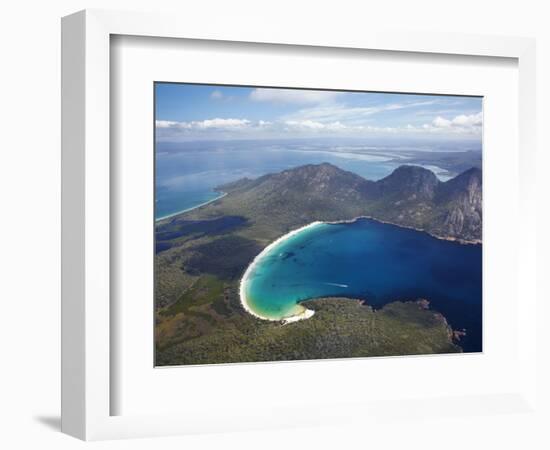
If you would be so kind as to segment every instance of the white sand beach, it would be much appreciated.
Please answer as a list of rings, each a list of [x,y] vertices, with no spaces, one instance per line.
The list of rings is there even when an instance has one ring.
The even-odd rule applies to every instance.
[[[243,307],[247,312],[256,317],[263,320],[276,321],[282,321],[285,323],[290,323],[309,318],[314,315],[314,311],[308,309],[300,305],[303,310],[298,314],[288,317],[274,319],[269,317],[263,316],[252,309],[248,303],[246,295],[246,283],[248,279],[261,259],[270,252],[273,248],[293,236],[307,229],[323,223],[324,222],[316,221],[292,231],[280,237],[264,248],[264,250],[256,256],[245,272],[240,282],[240,300]]]

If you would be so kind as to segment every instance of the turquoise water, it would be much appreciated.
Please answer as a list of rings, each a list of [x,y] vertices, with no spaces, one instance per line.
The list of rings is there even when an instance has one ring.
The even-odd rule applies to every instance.
[[[243,286],[249,307],[257,314],[265,318],[278,319],[294,315],[302,311],[301,301],[320,297],[337,296],[364,299],[372,306],[378,307],[395,300],[413,300],[424,298],[429,300],[433,309],[442,313],[454,329],[466,329],[467,334],[460,344],[465,351],[482,351],[482,245],[462,245],[458,243],[436,239],[424,233],[366,219],[360,219],[351,223],[329,224],[323,223],[315,224],[274,245],[257,260]]]
[[[182,193],[178,191],[164,190],[157,192],[156,198],[155,219],[158,220],[193,209],[197,207],[208,203],[223,197],[224,193],[208,189],[205,190],[193,191]]]

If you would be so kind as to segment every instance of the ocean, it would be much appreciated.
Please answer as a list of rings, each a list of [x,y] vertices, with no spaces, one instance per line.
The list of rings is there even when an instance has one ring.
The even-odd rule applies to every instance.
[[[307,164],[331,163],[343,169],[356,173],[369,180],[377,180],[388,175],[401,164],[399,160],[403,158],[403,152],[414,148],[403,146],[340,145],[332,143],[287,142],[287,143],[252,141],[244,142],[178,143],[180,144],[157,143],[156,154],[156,179],[155,216],[156,220],[193,208],[217,198],[223,194],[215,188],[220,185],[246,177],[253,178]],[[443,182],[448,178],[447,173],[436,165],[425,166],[434,171]]]
[[[243,287],[250,310],[265,318],[280,319],[304,310],[298,303],[308,299],[339,296],[364,300],[376,309],[391,301],[413,301],[421,298],[429,300],[432,309],[443,314],[454,330],[467,330],[460,343],[465,352],[482,352],[482,245],[465,245],[432,237],[426,233],[365,219],[359,219],[353,222],[333,224],[320,223],[306,228],[273,245],[256,260],[245,281]]]

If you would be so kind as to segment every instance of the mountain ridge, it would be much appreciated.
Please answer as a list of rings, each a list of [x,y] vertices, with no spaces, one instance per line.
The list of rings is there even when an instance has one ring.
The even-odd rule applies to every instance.
[[[454,352],[462,350],[454,340],[454,333],[440,313],[426,309],[425,304],[395,301],[375,311],[358,300],[328,298],[311,300],[307,306],[316,311],[312,318],[284,327],[275,322],[258,320],[243,309],[240,297],[240,280],[252,261],[268,245],[288,232],[315,221],[334,222],[355,220],[362,216],[400,226],[419,229],[441,238],[475,242],[480,231],[475,229],[475,209],[481,206],[481,171],[467,171],[449,182],[441,183],[433,173],[417,166],[402,166],[387,177],[375,182],[327,163],[298,167],[252,179],[245,178],[217,187],[227,195],[208,204],[163,220],[156,222],[155,287],[155,360],[157,365],[190,364],[335,357]]]
[[[389,175],[377,181],[368,180],[354,173],[343,170],[329,163],[310,164],[263,176],[256,179],[243,179],[217,187],[230,196],[239,196],[248,205],[257,202],[252,208],[264,215],[270,213],[287,215],[289,211],[299,209],[312,220],[348,220],[353,217],[368,216],[379,220],[428,232],[437,237],[465,242],[479,243],[482,239],[482,171],[474,167],[445,182],[440,181],[430,169],[412,165],[401,165]]]

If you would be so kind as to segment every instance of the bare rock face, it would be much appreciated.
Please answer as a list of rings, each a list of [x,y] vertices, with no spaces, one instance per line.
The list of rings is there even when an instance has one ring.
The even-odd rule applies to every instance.
[[[482,240],[482,173],[480,169],[473,168],[442,184],[438,196],[437,201],[442,205],[443,211],[438,224],[441,228],[441,232],[451,236],[460,237],[473,240]]]
[[[224,202],[238,206],[243,214],[248,211],[255,217],[280,217],[294,226],[316,220],[342,220],[364,215],[397,224],[421,229],[444,238],[472,241],[481,241],[482,221],[482,174],[480,169],[472,168],[446,182],[440,182],[431,170],[416,166],[405,165],[398,168],[388,176],[376,182],[367,180],[358,175],[341,169],[328,163],[316,165],[307,165],[264,176],[254,180],[244,179],[218,188],[229,193]]]
[[[394,223],[423,229],[441,237],[471,241],[482,241],[482,171],[477,168],[472,168],[446,182],[440,182],[432,172],[424,168],[412,166],[401,166],[388,176],[376,183],[379,187],[379,200],[375,203],[373,216],[388,220]]]

